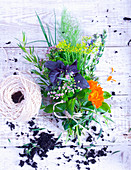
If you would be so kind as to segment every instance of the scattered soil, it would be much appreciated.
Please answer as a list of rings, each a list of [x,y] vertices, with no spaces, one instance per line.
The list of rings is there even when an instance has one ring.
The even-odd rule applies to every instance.
[[[9,126],[11,131],[14,129],[15,129],[15,125],[11,122],[6,121],[8,122],[5,123]]]
[[[126,21],[131,21],[131,18],[127,17],[124,17],[123,20]]]
[[[61,165],[60,160],[62,159],[64,160],[63,164],[67,164],[71,162],[75,162],[76,164],[76,170],[82,169],[84,165],[85,169],[90,170],[90,164],[94,164],[98,161],[99,157],[107,156],[108,153],[111,153],[111,151],[108,151],[108,146],[104,146],[98,150],[97,146],[96,149],[92,148],[84,148],[82,144],[81,149],[80,148],[76,146],[77,138],[75,138],[70,142],[75,143],[69,146],[64,146],[62,142],[58,142],[58,138],[55,138],[53,133],[51,131],[47,130],[47,132],[39,130],[37,129],[42,129],[37,126],[35,122],[35,118],[31,118],[33,119],[28,122],[29,128],[29,132],[22,132],[16,133],[16,136],[19,137],[22,135],[26,135],[27,133],[27,139],[28,137],[30,141],[29,143],[22,146],[17,147],[22,149],[22,152],[18,154],[21,158],[20,163],[19,161],[19,166],[22,167],[26,164],[30,166],[34,169],[37,170],[39,169],[38,164],[34,159],[34,156],[37,155],[39,156],[40,160],[46,159],[48,157],[48,153],[50,150],[54,150],[56,148],[62,149],[63,148],[70,147],[74,152],[67,153],[67,152],[62,154],[61,156],[56,157],[56,165],[59,166]],[[6,123],[10,128],[11,132],[14,128],[15,130],[15,125],[11,122],[6,122]],[[92,135],[88,134],[88,136],[85,141],[92,143],[94,138],[93,139]],[[96,126],[92,126],[91,128],[96,136],[100,135],[96,132],[97,130]],[[76,160],[75,156],[73,155],[77,155],[83,159]],[[105,135],[101,134],[101,138],[103,139]],[[33,132],[33,136],[31,135]]]

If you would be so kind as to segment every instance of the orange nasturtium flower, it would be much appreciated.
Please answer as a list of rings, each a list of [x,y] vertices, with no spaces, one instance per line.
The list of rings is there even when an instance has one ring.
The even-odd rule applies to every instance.
[[[104,100],[103,93],[105,92],[103,92],[101,87],[99,86],[101,85],[97,85],[98,82],[91,80],[86,81],[89,83],[90,87],[89,89],[92,90],[92,91],[88,97],[88,100],[92,102],[92,104],[96,106],[96,108],[99,108],[102,104],[102,103]]]

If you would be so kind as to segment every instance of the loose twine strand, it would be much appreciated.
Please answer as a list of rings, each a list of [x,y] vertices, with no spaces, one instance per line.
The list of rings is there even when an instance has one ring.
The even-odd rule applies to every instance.
[[[53,110],[54,114],[57,118],[64,119],[64,118],[67,119],[71,119],[75,121],[78,125],[88,132],[88,131],[85,127],[80,124],[79,123],[75,118],[79,118],[82,117],[82,113],[75,113],[73,114],[75,115],[71,116],[68,111],[64,111],[65,116],[59,116],[55,111],[55,106],[62,103],[65,103],[65,101],[61,100],[63,101],[58,102],[53,105]]]
[[[36,84],[31,76],[32,75],[26,72],[25,73],[18,71],[14,71],[18,74],[16,75],[9,75],[11,72],[8,73],[8,76],[2,76],[4,77],[0,84],[0,113],[10,120],[21,121],[26,121],[38,113],[40,108],[42,99],[39,85]],[[17,103],[14,102],[11,96],[18,92],[21,92],[23,100],[21,102],[19,97],[19,99]],[[5,49],[2,47],[3,50],[6,56],[8,63],[8,56]]]

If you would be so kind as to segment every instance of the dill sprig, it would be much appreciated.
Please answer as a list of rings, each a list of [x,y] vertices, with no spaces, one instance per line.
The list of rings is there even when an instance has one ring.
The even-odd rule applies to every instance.
[[[78,44],[80,40],[80,32],[79,25],[78,21],[69,14],[65,8],[62,12],[61,17],[61,21],[62,22],[58,23],[58,31],[59,41],[63,40],[67,40],[65,41],[69,44],[70,42],[72,46],[76,46],[77,42]]]

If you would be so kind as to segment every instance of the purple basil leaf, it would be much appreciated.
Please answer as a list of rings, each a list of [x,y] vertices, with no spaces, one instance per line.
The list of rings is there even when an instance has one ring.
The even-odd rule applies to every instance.
[[[51,85],[50,85],[46,87],[45,90],[46,91],[51,91],[52,87]]]
[[[77,60],[75,60],[74,63],[73,63],[69,66],[67,66],[67,71],[68,73],[73,72],[74,72],[74,74],[78,73],[77,66]]]
[[[66,67],[62,61],[58,60],[57,62],[51,61],[49,61],[45,62],[45,67],[46,67],[51,70],[52,70],[56,69],[61,71],[65,71],[65,69]]]
[[[53,85],[56,85],[57,81],[57,76],[58,78],[60,74],[61,73],[56,70],[52,70],[49,74],[49,76],[50,80]]]
[[[74,78],[77,86],[78,86],[83,89],[88,88],[89,88],[89,85],[86,79],[81,76],[81,74],[76,74],[76,76]]]
[[[56,68],[57,68],[62,71],[66,71],[65,70],[66,67],[62,61],[58,60],[56,63]]]
[[[44,64],[46,68],[47,68],[51,70],[57,69],[56,68],[56,62],[52,61],[46,61],[48,62],[44,62],[46,63]]]

